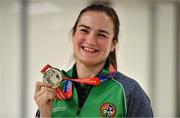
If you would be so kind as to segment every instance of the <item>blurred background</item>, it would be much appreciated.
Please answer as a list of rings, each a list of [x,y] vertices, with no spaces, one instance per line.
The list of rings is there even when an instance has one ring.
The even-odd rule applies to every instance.
[[[42,79],[42,75],[39,71],[47,64],[49,64],[60,69],[67,70],[70,66],[72,55],[71,29],[81,9],[93,2],[97,2],[97,0],[0,0],[0,117],[34,117],[37,107],[34,100],[34,94],[35,82]],[[121,23],[120,27],[119,44],[117,53],[118,57],[118,69],[119,71],[136,80],[142,87],[144,89],[151,100],[151,104],[153,108],[154,115],[158,117],[175,117],[180,116],[180,35],[180,0],[101,0],[104,2],[111,5],[117,12]]]

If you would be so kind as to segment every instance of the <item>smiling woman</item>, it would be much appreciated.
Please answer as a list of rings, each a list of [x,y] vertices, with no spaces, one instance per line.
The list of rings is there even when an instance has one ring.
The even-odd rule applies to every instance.
[[[99,116],[106,117],[152,117],[153,114],[148,96],[146,94],[136,81],[128,77],[117,71],[116,52],[116,46],[118,42],[119,26],[119,19],[114,9],[108,6],[101,4],[92,4],[81,11],[73,28],[72,35],[72,39],[74,52],[75,62],[74,66],[68,72],[62,71],[64,77],[65,77],[58,88],[59,89],[64,89],[58,97],[56,92],[49,84],[41,82],[37,82],[36,85],[35,100],[39,108],[36,116],[41,117],[49,116],[56,117],[101,117]],[[65,97],[69,95],[71,97]]]
[[[86,66],[89,68],[97,68],[97,64],[99,68],[103,67],[108,56],[110,52],[114,50],[116,44],[113,40],[114,33],[113,32],[113,23],[110,17],[109,17],[104,13],[100,12],[88,11],[83,14],[83,15],[79,20],[79,21],[76,27],[76,30],[73,35],[73,43],[74,51],[77,67],[80,67],[76,70],[78,70],[84,67],[82,66]],[[93,74],[92,77],[94,76]]]

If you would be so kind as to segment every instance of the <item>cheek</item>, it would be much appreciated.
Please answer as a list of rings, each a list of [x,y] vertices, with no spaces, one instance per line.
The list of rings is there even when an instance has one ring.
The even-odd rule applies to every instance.
[[[76,32],[73,37],[73,43],[76,44],[81,42],[83,38],[83,37],[80,33]]]
[[[75,35],[72,37],[72,42],[74,53],[77,47],[77,41]]]
[[[78,50],[79,48],[79,47],[83,41],[83,39],[81,35],[79,35],[76,33],[73,37],[72,41],[73,39],[73,46],[74,50]]]
[[[101,45],[99,45],[104,52],[108,53],[110,51],[111,43],[110,41],[102,41],[98,43]]]
[[[77,44],[79,38],[78,37],[76,34],[74,34],[73,39],[73,43],[74,47],[76,43]]]

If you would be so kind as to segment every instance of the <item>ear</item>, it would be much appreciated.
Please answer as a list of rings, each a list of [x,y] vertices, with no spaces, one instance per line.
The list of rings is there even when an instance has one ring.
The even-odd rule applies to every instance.
[[[111,47],[110,51],[113,52],[115,50],[117,43],[118,42],[114,40],[113,42],[112,40]]]

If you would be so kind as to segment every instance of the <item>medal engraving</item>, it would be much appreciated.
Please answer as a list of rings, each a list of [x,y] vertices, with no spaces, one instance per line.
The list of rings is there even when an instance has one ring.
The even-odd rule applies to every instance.
[[[52,88],[57,88],[60,84],[62,80],[62,75],[61,71],[55,68],[52,67],[48,69],[48,70],[44,72],[43,81],[43,82],[48,83],[50,84]]]

